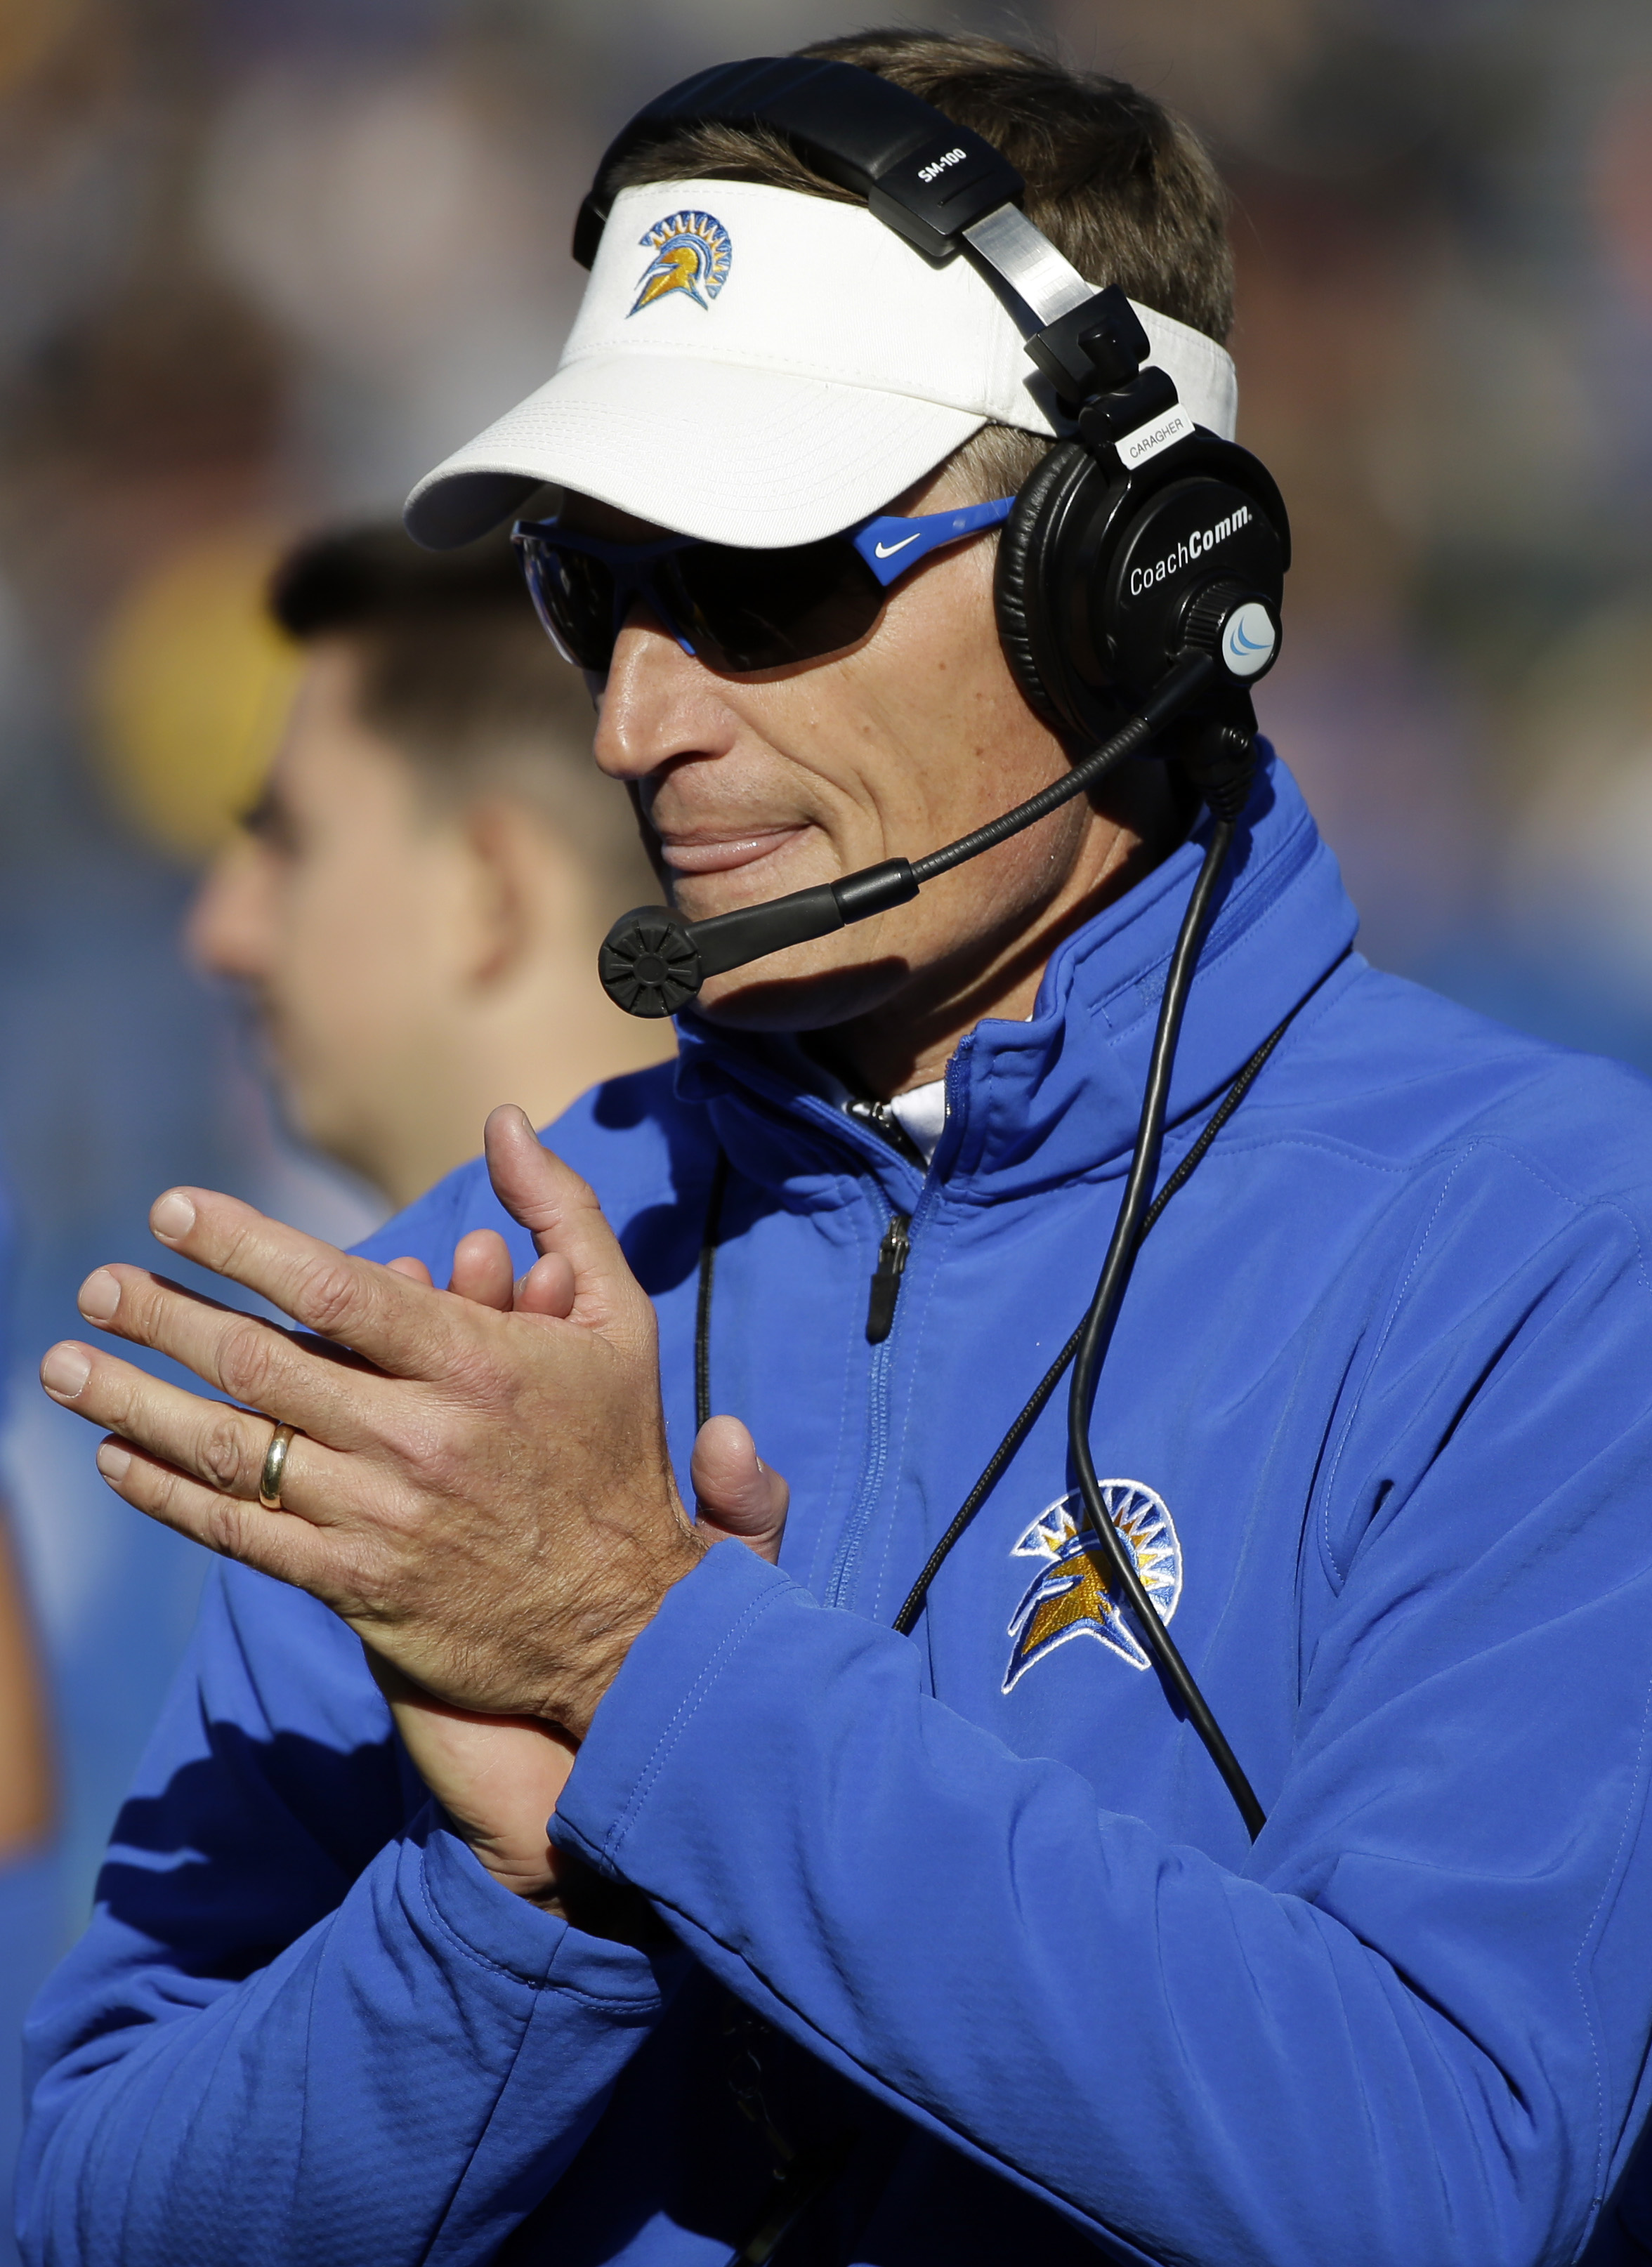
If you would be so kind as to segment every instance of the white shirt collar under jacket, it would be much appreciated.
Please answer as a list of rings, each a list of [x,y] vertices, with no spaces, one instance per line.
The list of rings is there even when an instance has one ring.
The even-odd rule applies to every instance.
[[[943,1076],[892,1098],[888,1107],[923,1158],[926,1168],[932,1164],[947,1119],[946,1080]]]

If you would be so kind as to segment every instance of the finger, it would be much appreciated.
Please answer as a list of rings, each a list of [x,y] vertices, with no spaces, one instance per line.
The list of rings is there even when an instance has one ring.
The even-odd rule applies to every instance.
[[[409,1280],[428,1286],[433,1285],[433,1279],[428,1266],[422,1261],[412,1256],[401,1256],[386,1263],[387,1271],[405,1276]]]
[[[476,1229],[461,1238],[455,1249],[449,1288],[454,1294],[503,1313],[512,1310],[513,1272],[509,1249],[503,1236],[494,1229]]]
[[[266,1216],[235,1199],[202,1189],[174,1188],[158,1200],[150,1214],[151,1230],[163,1244],[261,1295],[308,1330],[355,1351],[397,1377],[444,1376],[449,1369],[464,1308],[379,1264],[351,1255]]]
[[[550,1252],[538,1259],[515,1288],[515,1310],[520,1313],[538,1314],[565,1319],[571,1314],[576,1296],[576,1284],[572,1266],[560,1252]]]
[[[146,1515],[212,1550],[283,1581],[305,1588],[330,1604],[342,1604],[356,1588],[337,1554],[337,1542],[302,1519],[290,1518],[210,1488],[119,1439],[102,1442],[97,1455],[98,1471],[116,1494]]]
[[[701,1528],[719,1537],[736,1537],[772,1563],[777,1563],[789,1505],[789,1486],[782,1477],[762,1464],[746,1426],[731,1416],[710,1418],[698,1434],[691,1460],[691,1478],[696,1497],[697,1522]]]
[[[358,1447],[376,1440],[390,1409],[385,1383],[325,1343],[306,1345],[267,1320],[227,1308],[142,1269],[116,1265],[93,1271],[77,1294],[81,1313],[99,1329],[167,1354],[232,1399],[300,1427],[308,1434],[337,1448]]]
[[[540,1255],[560,1254],[572,1270],[575,1295],[569,1318],[595,1329],[618,1324],[652,1329],[652,1313],[590,1187],[540,1142],[524,1111],[509,1104],[491,1111],[485,1127],[485,1149],[493,1188],[505,1209],[532,1235]]]
[[[65,1340],[49,1349],[40,1366],[41,1384],[55,1401],[214,1492],[255,1502],[273,1430],[271,1419],[195,1395],[92,1346]],[[347,1461],[299,1433],[290,1446],[281,1480],[282,1508],[321,1525],[338,1524],[353,1493]]]

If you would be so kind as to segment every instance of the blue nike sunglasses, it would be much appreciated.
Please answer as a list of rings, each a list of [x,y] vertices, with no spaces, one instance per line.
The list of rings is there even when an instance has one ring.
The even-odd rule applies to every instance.
[[[610,542],[564,528],[555,520],[518,523],[512,532],[539,618],[563,657],[587,671],[606,675],[620,629],[635,600],[643,600],[686,652],[723,674],[750,676],[817,659],[855,644],[874,627],[891,583],[932,553],[1003,523],[1016,501],[1007,497],[957,510],[916,517],[877,516],[833,537],[797,547],[750,550],[679,536],[637,545]]]

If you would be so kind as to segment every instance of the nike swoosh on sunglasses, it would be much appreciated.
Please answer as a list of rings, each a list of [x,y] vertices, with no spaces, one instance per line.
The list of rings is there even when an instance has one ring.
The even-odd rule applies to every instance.
[[[556,520],[517,523],[513,533],[539,618],[564,657],[587,671],[606,675],[620,628],[638,599],[647,605],[686,652],[723,674],[753,675],[824,657],[857,642],[877,621],[890,584],[935,551],[1002,524],[1016,499],[1007,497],[915,517],[877,515],[837,535],[799,547],[748,550],[676,535],[642,544],[614,543],[565,528]]]

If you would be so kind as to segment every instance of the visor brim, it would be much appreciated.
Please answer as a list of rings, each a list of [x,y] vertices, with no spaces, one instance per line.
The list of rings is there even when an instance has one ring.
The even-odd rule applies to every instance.
[[[746,548],[802,545],[837,532],[890,504],[982,427],[982,416],[908,395],[710,359],[630,355],[595,356],[571,364],[427,476],[407,499],[407,532],[428,548],[450,548],[485,535],[544,485],[574,491],[682,534]]]

